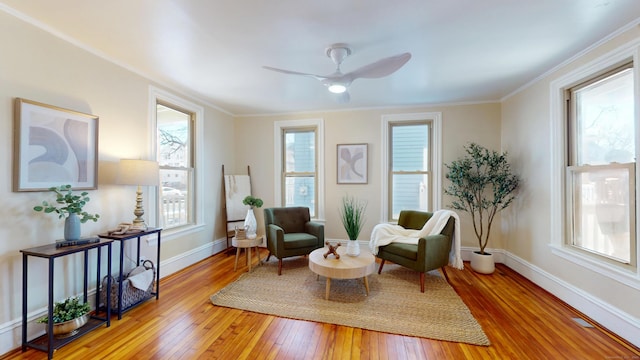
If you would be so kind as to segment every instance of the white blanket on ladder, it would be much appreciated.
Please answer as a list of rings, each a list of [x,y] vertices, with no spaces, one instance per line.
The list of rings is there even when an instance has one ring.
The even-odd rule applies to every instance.
[[[372,232],[369,246],[373,254],[376,255],[380,246],[384,246],[394,242],[413,244],[418,244],[418,239],[426,236],[439,234],[446,225],[450,217],[454,217],[455,221],[454,231],[451,250],[449,258],[449,266],[462,270],[464,267],[460,252],[460,221],[458,215],[454,211],[448,210],[436,210],[421,230],[410,229],[406,229],[398,225],[386,223],[379,224],[375,226]]]

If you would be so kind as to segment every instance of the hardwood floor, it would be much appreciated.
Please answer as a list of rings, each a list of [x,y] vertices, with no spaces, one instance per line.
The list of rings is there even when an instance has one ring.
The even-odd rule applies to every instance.
[[[507,267],[498,264],[494,275],[479,275],[467,268],[463,271],[447,268],[450,282],[482,326],[492,344],[487,347],[395,335],[341,326],[288,319],[214,306],[208,297],[236,279],[247,267],[240,264],[237,272],[233,271],[234,256],[221,253],[161,280],[160,300],[151,300],[124,314],[120,321],[115,316],[109,328],[100,328],[57,350],[54,354],[55,359],[335,359],[640,359],[640,350],[622,341]],[[25,352],[16,349],[0,359],[46,359],[45,353],[31,349]],[[593,324],[592,328],[583,327],[574,320],[577,316]],[[416,291],[419,291],[418,276],[416,272]]]

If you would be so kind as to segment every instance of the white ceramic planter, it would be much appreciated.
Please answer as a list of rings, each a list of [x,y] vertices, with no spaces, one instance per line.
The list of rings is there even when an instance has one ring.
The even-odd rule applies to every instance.
[[[482,274],[492,274],[495,270],[495,264],[494,259],[492,254],[485,252],[485,254],[482,254],[478,251],[474,251],[471,255],[471,268],[475,271]]]
[[[356,257],[360,255],[360,248],[358,240],[348,240],[347,244],[346,253],[348,256],[352,256]]]
[[[256,238],[257,228],[257,220],[256,220],[253,208],[252,206],[250,209],[248,209],[244,224],[245,231],[247,239],[254,239]]]

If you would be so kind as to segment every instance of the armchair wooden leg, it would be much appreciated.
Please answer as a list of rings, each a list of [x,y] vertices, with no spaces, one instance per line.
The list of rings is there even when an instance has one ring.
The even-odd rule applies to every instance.
[[[270,258],[271,254],[271,252],[269,252],[267,257],[265,261],[266,262],[268,262]]]
[[[282,259],[278,259],[278,274],[280,277],[282,270],[282,265],[283,261]]]
[[[386,260],[382,259],[379,267],[378,274],[381,274],[381,271],[385,262],[385,261]]]
[[[425,274],[424,272],[420,272],[420,284],[421,292],[424,293],[425,291]]]
[[[449,279],[445,268],[444,265],[441,269],[442,272],[444,276],[446,281],[450,284]]]

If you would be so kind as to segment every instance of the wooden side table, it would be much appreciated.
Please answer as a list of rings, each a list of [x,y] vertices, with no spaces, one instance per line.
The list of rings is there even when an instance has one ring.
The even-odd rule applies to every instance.
[[[150,297],[146,298],[124,309],[122,303],[122,297],[123,291],[122,286],[123,282],[124,260],[124,243],[129,240],[136,239],[136,244],[137,248],[136,255],[136,265],[141,265],[140,257],[141,239],[142,237],[155,234],[157,237],[157,247],[155,268],[156,274],[154,281],[155,292],[150,293],[158,300],[160,291],[159,287],[160,283],[160,260],[161,238],[161,228],[148,228],[147,230],[143,231],[121,234],[98,234],[99,237],[105,239],[110,239],[120,243],[118,289],[118,308],[115,310],[118,316],[119,321],[122,317],[122,313],[152,298]],[[109,293],[107,293],[107,299],[109,299]]]
[[[234,267],[234,273],[237,268],[238,259],[241,249],[246,249],[248,271],[251,271],[251,267],[252,261],[251,257],[252,249],[255,249],[256,255],[258,258],[258,264],[262,265],[259,252],[258,246],[262,244],[264,236],[260,235],[253,239],[244,238],[246,239],[238,239],[235,237],[232,238],[232,246],[236,248],[236,253]]]
[[[107,273],[111,272],[112,239],[101,239],[99,242],[81,245],[56,248],[56,244],[52,244],[20,250],[23,256],[22,323],[22,350],[25,351],[28,347],[48,353],[48,359],[52,359],[54,350],[103,325],[110,326],[111,307],[107,304],[104,316],[98,316],[100,311],[99,302],[101,291],[107,291],[111,284],[109,279],[107,283],[107,289],[101,289],[101,249],[106,246],[107,254]],[[83,301],[88,302],[89,250],[96,250],[97,271],[96,278],[96,311],[90,318],[89,322],[79,329],[77,334],[64,338],[55,338],[53,334],[54,283],[55,279],[64,280],[64,275],[54,275],[54,265],[55,259],[74,254],[82,255],[84,268],[83,293]],[[48,260],[48,314],[47,333],[32,340],[27,339],[27,328],[28,308],[27,304],[28,290],[28,260],[29,256]],[[41,274],[36,274],[41,278]]]

